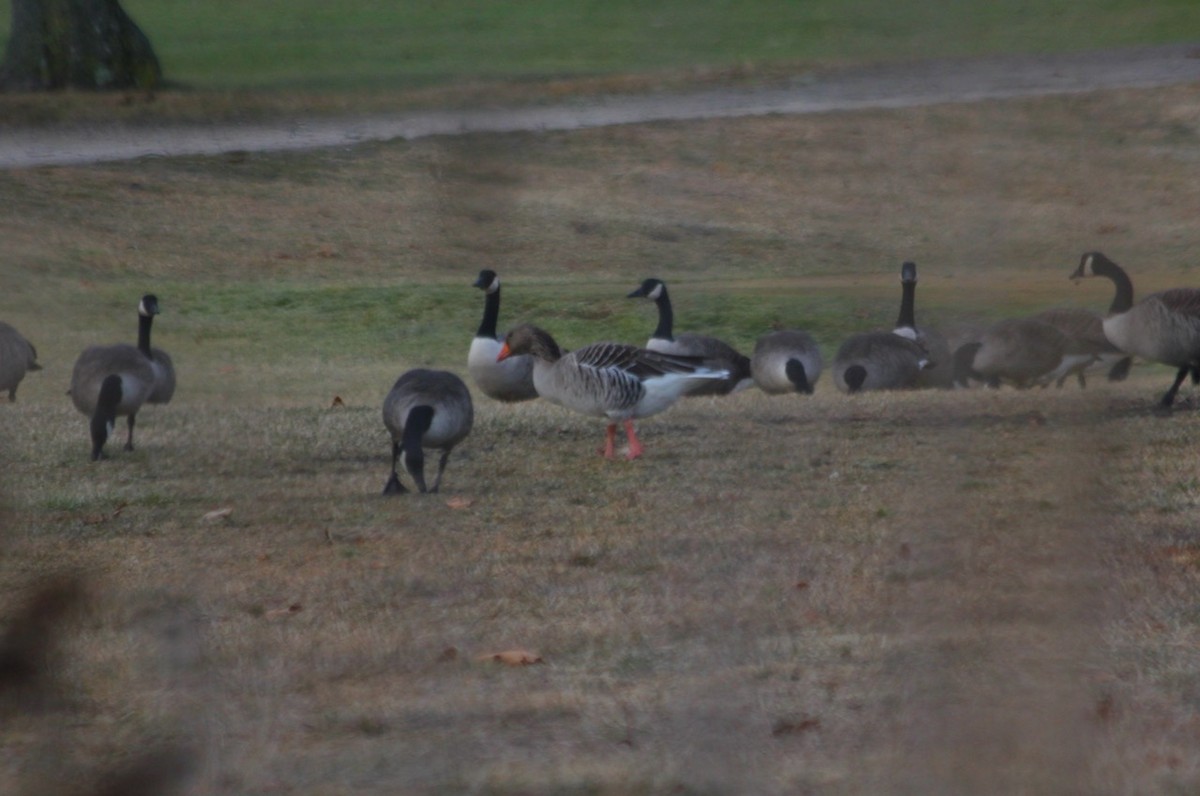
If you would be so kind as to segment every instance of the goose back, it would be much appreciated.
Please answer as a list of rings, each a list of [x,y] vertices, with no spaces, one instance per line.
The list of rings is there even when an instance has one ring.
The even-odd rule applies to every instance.
[[[1149,295],[1128,310],[1105,319],[1103,323],[1104,334],[1120,350],[1151,360],[1179,367],[1200,365],[1200,289],[1176,288]]]
[[[757,340],[751,360],[751,371],[755,382],[760,389],[770,394],[797,392],[812,394],[824,364],[818,345],[809,333],[798,330],[782,330],[765,334]]]
[[[84,350],[76,361],[73,370],[69,392],[72,402],[81,413],[90,416],[97,410],[101,387],[107,377],[114,374],[121,379],[121,399],[116,410],[116,416],[128,416],[136,413],[149,398],[157,383],[157,374],[150,360],[135,346],[127,344],[92,346]]]
[[[979,377],[995,387],[1004,382],[1020,388],[1030,387],[1049,378],[1063,360],[1067,343],[1066,336],[1051,324],[1032,318],[1001,320],[984,332],[970,366]]]
[[[395,443],[402,440],[409,415],[416,406],[430,406],[433,410],[432,422],[421,440],[426,448],[449,449],[461,442],[471,431],[474,419],[473,404],[465,383],[455,374],[445,371],[418,368],[406,372],[399,377],[385,398],[383,408],[383,420]]]
[[[8,323],[0,322],[0,391],[7,391],[10,402],[15,400],[17,388],[27,373],[42,369],[37,360],[36,348],[16,329]]]
[[[843,342],[836,355],[831,370],[837,388],[842,392],[851,393],[863,391],[907,389],[917,388],[921,370],[930,364],[926,352],[916,341],[888,331],[876,331],[855,334]]]

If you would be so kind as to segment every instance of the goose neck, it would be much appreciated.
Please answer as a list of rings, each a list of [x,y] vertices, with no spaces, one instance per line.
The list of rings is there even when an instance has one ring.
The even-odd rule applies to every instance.
[[[153,319],[153,315],[139,315],[138,340],[138,349],[148,358],[152,358],[151,343],[151,328]]]
[[[659,294],[655,300],[659,315],[658,324],[652,336],[656,339],[673,341],[673,312],[666,286],[662,285]]]
[[[1114,297],[1109,309],[1109,314],[1116,314],[1128,311],[1133,305],[1134,291],[1131,279],[1121,267],[1110,261],[1101,261],[1094,266],[1095,273],[1107,277],[1114,283],[1115,289]]]
[[[904,281],[902,284],[902,299],[896,325],[897,328],[916,328],[915,321],[915,299],[916,281]]]
[[[483,316],[476,336],[483,337],[496,338],[500,304],[500,287],[485,293],[485,304]]]

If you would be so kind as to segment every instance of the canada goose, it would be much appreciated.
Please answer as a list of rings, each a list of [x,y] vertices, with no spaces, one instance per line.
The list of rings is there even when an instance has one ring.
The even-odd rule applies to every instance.
[[[811,395],[822,370],[823,362],[819,348],[813,338],[807,332],[796,330],[782,330],[765,334],[758,339],[751,359],[751,370],[755,382],[765,393],[774,394],[797,392]]]
[[[1108,379],[1117,382],[1126,376],[1131,359],[1112,344],[1104,334],[1101,315],[1089,310],[1080,308],[1053,308],[1035,314],[1032,318],[1048,323],[1057,328],[1067,337],[1063,359],[1058,367],[1043,379],[1047,383],[1054,381],[1060,388],[1071,375],[1075,375],[1080,388],[1086,387],[1085,372],[1098,363],[1109,366]]]
[[[27,372],[41,370],[41,366],[37,362],[37,353],[33,345],[12,326],[0,321],[0,391],[7,390],[10,403],[15,401],[17,389]]]
[[[1120,351],[1178,368],[1175,380],[1159,402],[1161,407],[1170,408],[1183,381],[1190,372],[1194,381],[1200,378],[1200,288],[1175,288],[1151,294],[1135,305],[1132,281],[1122,268],[1099,251],[1085,253],[1071,279],[1076,280],[1089,277],[1106,277],[1114,283],[1115,295],[1107,317],[1102,322],[1104,334]]]
[[[89,347],[82,352],[74,366],[69,393],[76,408],[91,418],[92,460],[104,458],[103,448],[118,416],[127,416],[128,433],[125,450],[132,451],[136,414],[157,390],[162,402],[169,399],[174,387],[174,373],[169,358],[157,361],[150,345],[150,335],[153,318],[159,311],[157,298],[149,293],[138,302],[139,329],[137,346],[122,344]],[[166,382],[160,385],[159,379],[170,379]]]
[[[699,357],[707,369],[727,371],[728,375],[723,379],[710,379],[694,383],[686,394],[690,396],[709,395],[724,395],[749,387],[754,383],[750,359],[723,341],[714,337],[693,333],[673,334],[673,311],[666,285],[660,280],[652,278],[644,280],[638,288],[628,294],[628,298],[646,298],[654,301],[658,309],[658,325],[646,345],[646,349],[666,354]]]
[[[961,346],[954,356],[960,365],[969,369],[972,376],[995,388],[1006,382],[1020,389],[1044,383],[1063,361],[1068,342],[1067,337],[1055,326],[1032,317],[1002,320],[983,331],[978,340]]]
[[[496,361],[503,341],[496,335],[500,304],[500,279],[493,270],[483,269],[473,286],[485,291],[484,315],[470,346],[468,357],[468,372],[476,386],[487,396],[500,401],[511,402],[527,400],[538,397],[532,379],[533,361],[531,356],[518,356],[502,361]]]
[[[915,317],[915,296],[917,281],[917,271],[916,264],[910,261],[902,262],[901,273],[902,298],[894,333],[913,339],[924,349],[930,362],[941,367],[924,367],[918,373],[916,387],[950,389],[954,383],[951,352],[946,339],[939,331],[930,327],[916,325]]]
[[[623,421],[629,447],[627,459],[637,459],[645,450],[636,435],[632,420],[665,411],[699,380],[726,379],[728,372],[706,368],[698,358],[667,354],[618,343],[598,342],[565,354],[546,330],[524,324],[510,331],[498,356],[502,360],[514,355],[530,353],[534,358],[534,382],[540,396],[552,402],[581,413],[609,418],[605,446],[601,452],[608,459],[614,458],[616,421]]]
[[[916,389],[921,371],[932,366],[927,353],[920,344],[909,338],[887,331],[857,333],[843,342],[836,355],[831,371],[835,384],[840,391],[853,394],[862,391]]]
[[[401,375],[386,397],[383,406],[383,420],[392,437],[392,469],[383,494],[390,495],[407,492],[398,477],[396,462],[402,455],[404,465],[420,492],[438,492],[443,473],[452,449],[468,435],[473,425],[473,405],[469,390],[459,377],[450,372],[418,368],[410,370]],[[427,490],[424,475],[424,451],[425,447],[440,449],[442,453],[433,487]]]

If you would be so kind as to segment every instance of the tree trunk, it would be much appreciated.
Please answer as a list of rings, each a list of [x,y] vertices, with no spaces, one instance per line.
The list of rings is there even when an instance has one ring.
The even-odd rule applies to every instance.
[[[142,88],[151,91],[162,79],[161,68],[149,40],[121,7],[119,0],[12,0],[12,24],[10,38],[0,70],[0,90],[19,91],[40,91],[70,88],[90,90]]]

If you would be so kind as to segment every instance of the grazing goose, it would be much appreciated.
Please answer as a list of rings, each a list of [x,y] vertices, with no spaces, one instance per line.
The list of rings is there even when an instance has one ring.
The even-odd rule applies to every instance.
[[[937,330],[929,327],[917,326],[915,319],[915,296],[917,281],[917,273],[916,264],[910,261],[902,263],[901,273],[902,299],[894,333],[915,340],[925,351],[931,363],[943,365],[939,367],[924,367],[918,373],[916,387],[948,389],[954,386],[954,375],[953,368],[949,366],[952,360],[950,348],[946,338]]]
[[[1081,389],[1086,387],[1085,372],[1098,363],[1109,366],[1108,379],[1117,382],[1126,376],[1131,359],[1114,346],[1104,335],[1101,316],[1094,312],[1080,308],[1052,308],[1036,314],[1032,318],[1049,323],[1067,336],[1063,359],[1057,368],[1045,377],[1045,382],[1054,381],[1060,389],[1071,375],[1075,375]]]
[[[496,360],[503,341],[496,335],[500,304],[500,280],[496,273],[489,269],[483,269],[474,285],[485,292],[484,315],[468,352],[468,373],[477,387],[487,396],[500,401],[511,402],[528,400],[538,397],[532,379],[533,361],[531,356],[519,356],[500,361]]]
[[[33,345],[12,326],[0,321],[0,391],[7,390],[10,403],[15,401],[17,388],[27,372],[41,370],[41,366],[37,362],[37,353]]]
[[[757,341],[751,360],[751,370],[755,382],[762,391],[771,394],[797,392],[811,395],[822,370],[823,360],[816,342],[807,332],[796,330],[781,330],[761,336]]]
[[[1064,360],[1068,342],[1067,337],[1055,326],[1032,317],[1003,320],[986,329],[977,340],[960,347],[955,355],[974,377],[995,388],[1005,382],[1022,390],[1040,383],[1044,385]]]
[[[386,397],[383,406],[383,420],[392,438],[392,469],[383,494],[392,495],[407,492],[399,479],[396,463],[402,456],[405,468],[421,493],[437,493],[451,450],[470,433],[473,423],[473,405],[469,390],[459,377],[450,372],[418,368],[408,371],[401,375]],[[442,450],[436,477],[431,489],[427,490],[424,475],[424,451],[426,447]]]
[[[636,435],[632,420],[665,411],[698,381],[725,379],[728,372],[706,368],[698,358],[667,354],[617,343],[598,342],[566,354],[546,331],[530,325],[521,325],[508,332],[499,359],[527,353],[534,357],[534,382],[540,396],[554,403],[582,413],[608,418],[605,447],[600,452],[608,459],[614,458],[616,422],[622,420],[629,445],[627,459],[637,459],[645,450]]]
[[[654,301],[658,309],[658,325],[646,345],[646,349],[662,353],[701,358],[704,366],[713,370],[724,370],[729,374],[723,379],[710,379],[693,383],[692,388],[685,394],[689,396],[710,395],[724,395],[749,387],[754,383],[750,359],[723,341],[714,337],[693,333],[673,334],[673,312],[667,288],[661,280],[651,278],[645,280],[638,288],[628,294],[628,298],[646,298]]]
[[[1105,337],[1122,352],[1178,368],[1175,380],[1159,402],[1161,407],[1170,408],[1183,381],[1190,372],[1194,381],[1200,378],[1200,288],[1175,288],[1151,294],[1135,305],[1132,281],[1121,267],[1100,252],[1084,253],[1072,279],[1076,280],[1089,277],[1106,277],[1115,284],[1115,296],[1108,315],[1102,322]]]
[[[168,356],[157,360],[149,342],[153,316],[159,312],[157,298],[147,293],[138,304],[139,328],[137,346],[122,344],[89,347],[82,352],[74,366],[69,393],[75,406],[83,413],[91,418],[92,460],[104,458],[103,448],[118,416],[127,416],[128,433],[125,450],[132,451],[136,413],[155,393],[165,402],[174,388],[174,373]]]

